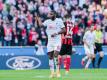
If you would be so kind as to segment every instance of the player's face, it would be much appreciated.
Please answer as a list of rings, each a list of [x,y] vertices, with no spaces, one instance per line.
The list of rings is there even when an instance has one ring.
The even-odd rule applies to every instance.
[[[97,27],[97,30],[100,30],[101,28],[101,26],[99,24]]]
[[[90,29],[90,31],[93,31],[94,30],[94,26],[91,26]]]
[[[48,17],[53,20],[55,19],[55,15],[54,12],[50,12],[49,14],[48,12]]]

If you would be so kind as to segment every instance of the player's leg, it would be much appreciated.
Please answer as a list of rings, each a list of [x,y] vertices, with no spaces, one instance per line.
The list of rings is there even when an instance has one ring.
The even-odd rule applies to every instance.
[[[98,60],[98,65],[97,63],[99,69],[100,67],[100,65],[104,56],[104,54],[102,50],[100,53],[99,51],[100,56]]]
[[[47,48],[49,60],[49,64],[50,70],[51,71],[50,78],[54,77],[54,53],[52,45],[53,44],[49,44],[48,42]]]
[[[93,68],[97,67],[95,65],[95,60],[98,49],[98,45],[95,43],[94,51],[94,55],[92,60],[92,64]]]
[[[98,47],[96,43],[95,44],[94,51],[94,55],[92,61],[92,65],[94,69],[95,67],[95,60],[98,49],[97,50]]]
[[[71,56],[70,55],[66,55],[66,69],[65,74],[67,75],[69,73],[71,62]]]
[[[82,58],[81,65],[84,66],[85,62],[88,58],[87,54],[86,56]]]
[[[90,56],[89,53],[90,52],[87,46],[85,45],[84,44],[84,48],[86,56],[82,58],[81,65],[84,66],[85,64],[85,62],[89,57]]]
[[[66,69],[67,59],[66,60],[67,55],[64,54],[62,57],[63,59],[64,69]]]
[[[64,67],[66,71],[65,73],[68,73],[70,68],[70,63],[71,59],[70,61],[71,57],[72,56],[70,56],[72,52],[72,46],[70,44],[70,46],[66,44],[62,44],[62,46],[59,54],[61,55],[63,60],[64,66]]]
[[[66,55],[58,55],[58,64],[60,70],[60,68],[63,60],[64,68],[66,68]]]
[[[92,60],[92,65],[94,69],[95,67],[95,62],[96,54],[94,54]]]
[[[91,58],[89,58],[85,66],[85,69],[89,69],[88,68],[91,62]]]
[[[91,62],[92,57],[90,53],[87,53],[88,59],[88,60],[85,66],[85,69],[89,69],[88,68]]]
[[[88,56],[89,58],[85,67],[86,70],[89,66],[94,56],[94,46],[92,45],[91,44],[89,48],[89,52]]]
[[[104,56],[104,54],[102,48],[102,44],[99,44],[99,46],[98,51],[100,56],[98,60],[97,67],[100,68],[100,65]]]
[[[62,62],[62,55],[58,55],[58,65],[59,69],[60,69]]]
[[[50,78],[54,77],[54,59],[53,50],[52,52],[48,52],[49,62],[50,72],[51,70]]]
[[[61,41],[59,40],[57,40],[55,44],[54,42],[54,59],[56,70],[56,76],[58,77],[62,76],[60,74],[60,67],[58,61],[58,56],[61,49]]]
[[[68,74],[70,69],[71,61],[72,48],[72,45],[67,45],[66,50],[67,50],[66,55],[66,74]]]
[[[95,53],[90,51],[87,55],[88,56],[88,60],[85,66],[85,69],[89,69],[88,68],[93,58],[94,54]]]
[[[58,77],[62,76],[60,74],[60,67],[58,61],[58,59],[59,51],[54,51],[54,60],[56,68],[56,76]]]
[[[58,60],[60,62],[61,58],[62,60],[63,58],[64,68],[66,68],[66,52],[67,52],[66,48],[67,48],[65,44],[62,44],[61,49],[59,55],[60,56]],[[60,63],[59,64],[60,67]]]

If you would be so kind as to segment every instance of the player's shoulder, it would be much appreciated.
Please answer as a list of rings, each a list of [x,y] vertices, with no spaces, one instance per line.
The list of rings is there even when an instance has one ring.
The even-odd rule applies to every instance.
[[[43,25],[47,26],[51,21],[52,20],[48,19],[44,21],[43,24]]]
[[[63,21],[62,18],[56,18],[56,21]]]
[[[52,20],[49,19],[47,19],[43,22],[48,22]]]
[[[95,35],[97,31],[95,30],[93,32]]]
[[[85,33],[85,34],[89,34],[90,32],[88,29]]]

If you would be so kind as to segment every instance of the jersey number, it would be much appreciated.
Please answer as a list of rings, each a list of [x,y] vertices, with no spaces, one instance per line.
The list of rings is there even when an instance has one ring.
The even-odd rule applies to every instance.
[[[67,35],[72,35],[73,34],[72,29],[71,27],[67,27]]]

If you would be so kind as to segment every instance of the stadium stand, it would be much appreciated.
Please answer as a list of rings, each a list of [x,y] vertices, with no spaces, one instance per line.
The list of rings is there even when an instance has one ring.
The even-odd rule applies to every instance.
[[[37,22],[36,17],[38,17],[44,21],[47,17],[46,18],[47,13],[51,11],[52,10],[56,11],[57,15],[57,17],[60,17],[64,19],[64,14],[65,16],[68,12],[71,16],[72,20],[74,23],[75,28],[74,30],[75,34],[73,34],[73,41],[74,45],[81,45],[82,43],[82,38],[85,31],[91,24],[94,24],[96,26],[97,22],[98,23],[102,25],[102,31],[104,35],[104,45],[106,45],[107,43],[107,18],[105,13],[107,13],[107,4],[106,0],[0,0],[0,45],[3,46],[29,46],[27,45],[33,46],[39,42],[43,45],[46,45],[47,40],[47,36],[44,27],[40,27]]]

